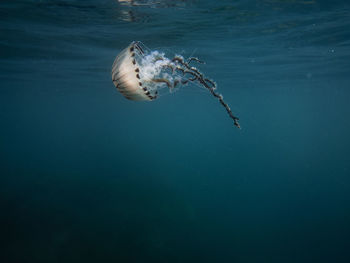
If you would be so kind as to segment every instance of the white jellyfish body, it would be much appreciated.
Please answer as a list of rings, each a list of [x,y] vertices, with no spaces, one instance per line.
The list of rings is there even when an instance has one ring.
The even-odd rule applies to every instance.
[[[191,61],[202,63],[199,59],[192,57],[186,60],[181,56],[176,56],[171,60],[165,57],[164,54],[157,51],[149,51],[144,47],[142,43],[138,41],[134,41],[125,49],[118,54],[112,66],[112,80],[115,86],[122,95],[129,100],[140,101],[150,101],[156,99],[158,95],[158,91],[163,88],[168,87],[171,91],[178,85],[184,85],[190,82],[196,82],[207,89],[213,96],[217,98],[234,122],[234,125],[240,128],[238,121],[238,117],[234,116],[228,105],[224,102],[221,94],[216,93],[216,84],[211,80],[205,77],[197,68],[190,66]]]
[[[140,75],[140,66],[136,60],[136,54],[143,52],[135,47],[137,43],[133,42],[117,56],[114,62],[112,69],[112,79],[114,84],[120,93],[121,93],[128,99],[138,101],[152,100],[156,97],[155,90],[151,93],[141,80]]]

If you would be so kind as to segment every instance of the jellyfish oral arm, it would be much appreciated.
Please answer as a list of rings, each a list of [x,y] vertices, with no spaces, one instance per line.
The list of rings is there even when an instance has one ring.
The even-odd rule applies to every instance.
[[[168,80],[164,78],[160,78],[158,79],[154,78],[153,77],[152,82],[159,83],[165,83],[168,87],[170,90],[174,88],[174,84],[173,84]]]
[[[230,117],[234,122],[234,125],[240,129],[239,118],[234,115],[231,110],[227,103],[224,102],[223,97],[221,94],[215,92],[216,88],[216,84],[211,80],[207,78],[204,78],[203,74],[197,69],[195,67],[191,67],[189,64],[192,60],[197,62],[202,63],[198,58],[192,57],[188,60],[190,62],[185,62],[183,58],[179,56],[175,56],[172,61],[182,66],[175,68],[179,70],[185,74],[190,74],[194,77],[192,79],[188,79],[188,81],[197,81],[210,91],[211,94],[218,99],[221,104],[226,110]]]

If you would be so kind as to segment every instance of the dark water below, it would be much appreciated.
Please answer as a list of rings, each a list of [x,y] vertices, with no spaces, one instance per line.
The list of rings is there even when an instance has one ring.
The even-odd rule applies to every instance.
[[[8,263],[45,262],[338,262],[350,262],[350,5],[348,1],[295,0],[231,1],[136,1],[90,0],[86,1],[30,0],[8,1],[0,1],[0,236],[1,244],[0,262]],[[243,130],[238,130],[217,101],[207,91],[194,87],[186,87],[150,103],[128,101],[117,92],[111,80],[110,69],[116,55],[133,40],[139,40],[152,49],[163,49],[170,55],[197,56],[208,63],[200,66],[201,70],[217,82],[219,91],[239,118]]]

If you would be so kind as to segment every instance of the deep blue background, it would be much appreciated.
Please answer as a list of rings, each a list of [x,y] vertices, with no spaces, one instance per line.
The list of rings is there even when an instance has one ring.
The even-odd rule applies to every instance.
[[[222,262],[350,262],[350,4],[346,1],[293,0],[209,1],[134,1],[134,5],[111,0],[65,1],[8,0],[0,2],[0,218],[1,262]],[[140,40],[150,48],[166,51],[168,55],[197,56],[208,63],[200,66],[201,70],[217,82],[219,91],[241,121],[242,130],[238,130],[219,103],[208,92],[195,86],[186,87],[150,103],[128,101],[119,94],[111,81],[110,70],[115,56],[133,40]]]

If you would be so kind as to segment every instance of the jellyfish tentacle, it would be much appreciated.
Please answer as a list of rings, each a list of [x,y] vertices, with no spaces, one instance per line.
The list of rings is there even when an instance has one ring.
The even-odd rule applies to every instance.
[[[181,68],[183,67],[177,66],[176,66],[175,70],[180,71],[184,76],[185,72],[185,69]]]
[[[188,70],[186,70],[182,69],[181,71],[185,77],[186,74],[192,75],[192,78],[189,78],[190,81],[195,81],[198,77],[195,73]]]
[[[179,56],[175,56],[172,61],[176,63],[178,63],[186,68],[188,72],[184,71],[193,75],[197,81],[201,83],[204,87],[208,89],[212,95],[218,99],[221,104],[226,110],[231,119],[234,121],[234,125],[240,129],[240,125],[238,121],[240,119],[234,115],[231,110],[227,103],[224,102],[223,97],[221,94],[215,92],[216,86],[216,84],[212,81],[204,77],[204,76],[199,70],[194,67],[192,67],[186,62],[185,62],[183,58]]]
[[[173,85],[169,80],[162,78],[158,78],[160,79],[153,78],[152,81],[158,83],[165,83],[171,91],[174,87],[174,83]]]
[[[200,60],[199,58],[195,57],[191,57],[187,59],[187,63],[189,64],[193,61],[197,62],[201,64],[205,64],[205,62]]]
[[[185,69],[184,74],[188,74],[192,76],[193,78],[190,80],[195,81],[198,77],[196,73],[195,75],[195,73],[188,70],[186,70]]]
[[[157,62],[158,61],[164,61],[164,58],[160,56],[157,57],[153,59],[153,63]]]
[[[212,86],[210,87],[214,90],[218,89],[217,88],[217,86],[215,82],[207,78],[203,80],[207,83],[210,83],[208,84]]]
[[[175,70],[180,71],[183,75],[184,77],[187,74],[189,74],[193,76],[192,78],[189,78],[181,81],[182,84],[186,84],[190,81],[194,81],[198,78],[197,77],[194,72],[188,71],[189,70],[182,68],[184,67],[176,66]]]
[[[215,82],[207,78],[206,78],[203,80],[211,84],[212,86],[212,88],[216,89],[216,85]]]

